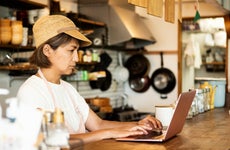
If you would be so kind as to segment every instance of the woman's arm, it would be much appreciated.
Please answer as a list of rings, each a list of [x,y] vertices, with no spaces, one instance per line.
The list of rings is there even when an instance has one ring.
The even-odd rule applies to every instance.
[[[147,134],[147,130],[151,130],[154,128],[162,128],[161,123],[153,117],[149,116],[138,122],[125,122],[111,121],[103,120],[99,117],[91,110],[89,112],[88,118],[86,122],[86,128],[90,131],[89,133],[79,134],[75,134],[70,136],[70,140],[73,139],[78,138],[82,139],[84,143],[92,142],[100,140],[114,138],[125,137],[134,135],[138,135]]]
[[[102,129],[117,128],[125,126],[129,127],[133,127],[139,125],[144,125],[150,127],[149,129],[151,130],[154,129],[161,129],[162,127],[162,125],[160,121],[150,115],[147,116],[143,119],[137,122],[123,122],[113,121],[103,120],[99,117],[98,117],[96,113],[95,113],[91,110],[90,109],[89,114],[86,124],[86,128],[91,131],[100,130]]]
[[[125,127],[115,128],[114,128],[98,130],[86,133],[78,134],[71,134],[70,137],[70,141],[74,141],[74,139],[80,139],[84,142],[82,143],[88,143],[97,141],[105,139],[117,138],[131,136],[136,135],[140,135],[147,134],[145,127],[137,126],[132,128],[123,126]]]

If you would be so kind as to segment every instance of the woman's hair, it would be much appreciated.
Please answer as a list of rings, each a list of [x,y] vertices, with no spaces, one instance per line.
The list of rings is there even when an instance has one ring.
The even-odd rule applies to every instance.
[[[32,64],[36,65],[36,66],[44,68],[48,68],[52,65],[50,61],[49,60],[45,54],[44,56],[43,50],[43,46],[44,48],[45,44],[51,45],[49,46],[54,50],[56,50],[60,45],[67,44],[72,40],[78,40],[64,33],[61,33],[56,36],[48,40],[44,43],[42,44],[37,48],[35,50],[31,57],[29,58],[29,62]]]

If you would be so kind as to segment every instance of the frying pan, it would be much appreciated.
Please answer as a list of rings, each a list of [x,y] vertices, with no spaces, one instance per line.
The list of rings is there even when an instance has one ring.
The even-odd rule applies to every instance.
[[[111,71],[109,71],[106,69],[105,68],[106,76],[103,82],[102,82],[100,87],[101,91],[105,91],[109,89],[111,85],[112,81],[112,76],[110,72]]]
[[[89,83],[92,89],[100,89],[101,91],[105,91],[109,89],[112,83],[112,77],[111,73],[107,68],[110,64],[112,62],[112,58],[105,52],[101,54],[100,55],[100,59],[101,59],[100,63],[96,64],[93,70],[94,71],[105,71],[106,73],[106,77],[104,78],[98,78],[98,80],[96,81],[90,81]]]
[[[130,78],[129,81],[129,85],[132,90],[139,93],[142,93],[148,90],[150,86],[150,79],[148,75],[141,77]]]
[[[162,94],[161,97],[162,98],[166,98],[168,97],[164,94],[166,94],[172,91],[174,88],[176,84],[176,79],[172,71],[166,68],[164,68],[163,63],[163,52],[160,53],[161,57],[161,68],[158,69],[154,71],[151,77],[151,83],[153,88],[158,92]]]
[[[135,54],[133,55],[129,58],[128,59],[125,64],[125,67],[129,70],[130,78],[132,78],[144,76],[148,74],[149,73],[150,63],[146,57],[144,55],[140,54]]]

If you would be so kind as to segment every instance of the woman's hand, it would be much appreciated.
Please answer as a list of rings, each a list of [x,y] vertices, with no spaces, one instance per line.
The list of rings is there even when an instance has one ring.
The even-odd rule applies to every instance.
[[[163,127],[161,122],[157,119],[150,115],[147,115],[145,118],[139,121],[138,120],[138,125],[144,125],[149,127],[153,129],[150,130],[156,129],[160,129],[160,131]]]
[[[152,128],[145,125],[138,125],[136,126],[131,127],[129,126],[123,127],[111,129],[108,130],[108,134],[111,134],[107,136],[110,138],[119,138],[138,135],[148,134],[148,130],[152,130],[150,129]]]

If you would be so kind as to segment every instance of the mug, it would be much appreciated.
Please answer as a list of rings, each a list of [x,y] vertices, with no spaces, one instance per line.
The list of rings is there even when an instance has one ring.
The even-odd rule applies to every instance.
[[[161,106],[155,106],[155,115],[156,119],[160,120],[163,126],[169,126],[170,123],[174,112],[174,107],[171,105],[163,105]]]

